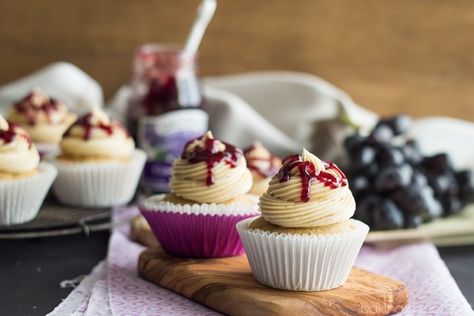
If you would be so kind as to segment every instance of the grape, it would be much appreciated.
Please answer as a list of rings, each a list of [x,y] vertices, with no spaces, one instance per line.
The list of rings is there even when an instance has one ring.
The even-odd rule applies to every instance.
[[[446,153],[441,153],[430,157],[426,157],[421,161],[422,165],[427,171],[428,172],[434,174],[442,174],[453,169],[452,167],[452,163],[449,157]]]
[[[412,179],[412,183],[413,185],[424,186],[428,184],[428,181],[426,176],[421,172],[417,170],[414,170],[413,173]]]
[[[377,159],[379,163],[383,166],[395,165],[399,165],[403,163],[405,159],[404,155],[401,149],[394,146],[381,146],[381,147],[377,155]]]
[[[375,180],[375,189],[380,192],[387,191],[395,190],[395,189],[408,186],[410,184],[413,172],[411,167],[407,164],[399,167],[395,166],[388,167],[382,170]]]
[[[429,182],[434,191],[435,195],[442,195],[447,194],[451,195],[455,195],[459,192],[458,184],[455,177],[453,173],[449,172],[445,172],[444,174],[437,175],[429,177],[430,181]]]
[[[393,199],[399,207],[409,214],[417,215],[421,216],[424,221],[428,221],[432,219],[441,215],[442,211],[441,205],[434,197],[432,189],[427,185],[423,186],[411,185],[413,186],[396,191],[392,196]]]
[[[419,145],[415,140],[410,140],[405,143],[405,145],[401,147],[401,149],[405,157],[406,161],[412,164],[413,165],[418,165],[421,161],[423,158],[420,150]]]
[[[463,205],[462,204],[460,200],[456,197],[446,195],[440,198],[442,205],[445,212],[445,215],[449,215],[457,213],[461,210]]]
[[[366,146],[359,149],[353,154],[352,159],[353,167],[357,169],[358,170],[362,168],[367,166],[373,162],[375,157],[375,151],[372,147]]]
[[[404,224],[404,217],[402,212],[398,206],[394,202],[389,199],[386,199],[374,207],[373,216],[374,225],[379,229],[385,230],[396,229],[402,228]]]
[[[365,142],[365,138],[358,134],[354,134],[347,137],[344,142],[345,147],[347,151],[352,153],[354,152],[358,149],[363,146]]]
[[[407,214],[405,215],[404,228],[415,228],[422,224],[423,222],[422,217],[416,214]]]
[[[382,123],[378,123],[370,135],[367,141],[371,143],[371,144],[384,143],[388,143],[392,140],[393,136],[393,132],[391,128],[388,124]]]
[[[364,176],[362,175],[357,175],[359,176],[355,176],[350,182],[350,185],[352,190],[354,193],[355,194],[359,194],[362,192],[366,191],[369,187],[369,183],[368,179]]]
[[[412,119],[407,115],[398,115],[394,117],[385,121],[391,127],[394,134],[395,135],[400,135],[406,133],[412,122]]]
[[[378,196],[373,194],[369,194],[361,199],[357,205],[354,217],[355,218],[362,221],[370,226],[374,225],[373,224],[373,215],[375,207],[379,204],[380,204],[381,200]]]
[[[459,193],[458,195],[461,201],[461,202],[466,203],[470,202],[474,200],[474,186],[472,182],[472,174],[470,170],[462,170],[454,174],[459,188]]]
[[[444,215],[449,215],[460,211],[464,205],[470,201],[474,201],[474,186],[471,173],[465,170],[458,171],[454,169],[449,155],[444,153],[423,157],[418,143],[412,139],[404,141],[401,136],[407,131],[411,123],[411,118],[405,115],[399,115],[394,117],[380,120],[367,137],[357,134],[347,137],[344,144],[349,157],[350,165],[347,169],[351,187],[357,202],[357,209],[354,217],[366,222],[373,229],[381,230],[386,229],[415,228],[422,223]]]

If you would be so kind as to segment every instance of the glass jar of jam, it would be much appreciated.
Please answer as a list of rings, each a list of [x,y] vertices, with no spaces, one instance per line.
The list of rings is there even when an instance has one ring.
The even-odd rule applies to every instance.
[[[142,182],[147,189],[156,192],[165,192],[169,189],[168,184],[171,174],[172,161],[179,157],[186,142],[205,133],[208,127],[208,114],[201,110],[202,98],[197,72],[196,56],[183,54],[182,48],[176,45],[145,44],[136,51],[133,63],[133,73],[131,83],[131,92],[128,109],[128,114],[131,132],[135,131],[138,145],[147,153],[148,159],[144,170]]]

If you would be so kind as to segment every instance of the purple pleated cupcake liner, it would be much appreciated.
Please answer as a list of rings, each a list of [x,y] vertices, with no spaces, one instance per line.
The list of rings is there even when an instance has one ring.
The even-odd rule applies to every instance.
[[[207,258],[226,257],[239,255],[243,253],[244,249],[235,226],[240,221],[247,218],[255,216],[255,214],[243,215],[210,215],[166,212],[157,210],[149,211],[142,207],[139,209],[148,222],[153,232],[165,251],[171,254],[183,257],[202,258]]]

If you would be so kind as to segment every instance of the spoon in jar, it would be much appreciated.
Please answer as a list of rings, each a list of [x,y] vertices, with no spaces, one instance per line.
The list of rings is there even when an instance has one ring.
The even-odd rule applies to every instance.
[[[190,33],[187,39],[183,53],[186,55],[190,56],[194,55],[197,51],[207,27],[215,12],[217,4],[216,0],[203,0],[198,8],[197,15]]]

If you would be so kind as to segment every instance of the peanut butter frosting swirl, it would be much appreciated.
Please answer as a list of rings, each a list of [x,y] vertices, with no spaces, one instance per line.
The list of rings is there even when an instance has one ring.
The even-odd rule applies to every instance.
[[[62,155],[66,157],[75,158],[86,158],[90,157],[101,158],[128,158],[133,154],[135,146],[134,142],[125,128],[121,123],[115,121],[111,121],[107,115],[103,111],[95,107],[92,111],[79,118],[68,130],[65,134],[60,144]]]
[[[8,114],[8,121],[18,124],[27,131],[33,141],[37,142],[54,143],[59,143],[63,134],[70,125],[74,122],[76,115],[69,112],[66,106],[60,101],[50,97],[42,91],[38,89],[33,89],[27,96],[13,105]]]
[[[38,167],[40,158],[38,152],[27,133],[21,128],[13,124],[9,124],[0,114],[0,174],[8,174],[10,175],[28,173],[34,171]]]
[[[252,176],[250,172],[247,168],[246,161],[241,150],[234,146],[226,143],[214,138],[211,132],[208,132],[201,137],[188,142],[183,151],[182,157],[176,160],[173,165],[172,177],[170,183],[171,192],[180,197],[200,203],[221,203],[247,193],[252,185]]]
[[[355,210],[355,200],[349,188],[347,180],[343,172],[334,164],[323,161],[304,149],[302,154],[289,156],[283,161],[283,165],[278,174],[270,181],[268,190],[262,196],[259,203],[262,214],[266,221],[278,226],[298,228],[323,226],[342,222],[351,218]]]

